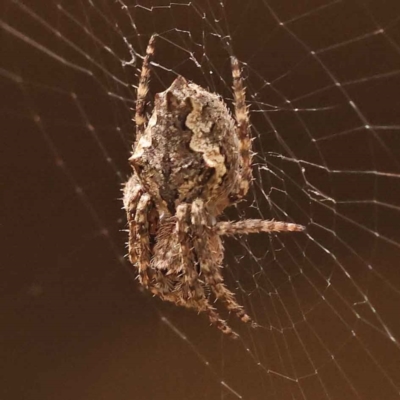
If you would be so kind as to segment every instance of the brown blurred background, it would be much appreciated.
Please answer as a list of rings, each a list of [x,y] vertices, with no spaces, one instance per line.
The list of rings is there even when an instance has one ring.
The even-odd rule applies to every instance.
[[[0,138],[1,329],[0,334],[0,391],[2,399],[331,399],[395,399],[400,397],[400,234],[400,135],[400,3],[396,1],[278,1],[174,2],[55,0],[46,3],[6,0],[1,6],[1,63],[0,68],[2,131]],[[127,160],[134,137],[133,112],[137,76],[135,66],[122,65],[132,59],[127,42],[136,53],[137,68],[151,33],[159,32],[151,86],[152,95],[166,88],[178,73],[231,99],[231,81],[228,58],[233,51],[243,63],[255,139],[254,188],[246,204],[226,212],[229,218],[259,217],[291,220],[308,226],[307,234],[240,238],[226,241],[225,277],[261,328],[252,330],[229,319],[242,338],[234,343],[208,324],[207,318],[162,302],[141,291],[125,255],[126,230],[120,190],[130,172]]]

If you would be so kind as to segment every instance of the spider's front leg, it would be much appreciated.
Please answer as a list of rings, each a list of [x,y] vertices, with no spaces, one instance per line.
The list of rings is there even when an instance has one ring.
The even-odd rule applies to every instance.
[[[218,222],[213,229],[216,234],[222,236],[231,236],[235,235],[256,233],[263,232],[269,233],[274,232],[300,232],[305,230],[304,226],[297,224],[280,221],[269,220],[251,219],[240,221],[224,221]]]
[[[190,205],[187,203],[183,203],[178,206],[176,212],[177,221],[176,224],[176,230],[178,235],[180,248],[180,253],[181,263],[177,272],[180,273],[185,269],[185,281],[189,286],[193,286],[198,278],[198,274],[196,268],[190,241],[189,231],[190,217]]]
[[[233,82],[234,106],[235,107],[236,131],[239,143],[239,150],[238,148],[240,170],[235,180],[235,185],[230,195],[231,201],[235,202],[245,197],[249,189],[252,180],[251,157],[251,132],[248,108],[245,103],[246,99],[246,92],[243,83],[239,62],[236,57],[232,56],[231,59],[231,63]]]
[[[192,204],[191,227],[193,234],[193,241],[194,247],[200,266],[200,270],[203,275],[206,282],[215,294],[216,298],[224,301],[228,309],[233,312],[244,322],[250,322],[251,318],[246,314],[242,306],[237,303],[235,296],[225,285],[222,275],[220,271],[222,258],[222,245],[219,241],[217,246],[211,244],[211,240],[221,240],[216,236],[212,237],[213,233],[207,228],[209,225],[205,205],[202,199],[197,198]]]
[[[183,203],[178,206],[176,213],[177,220],[176,225],[176,229],[179,239],[181,258],[181,263],[178,271],[183,274],[183,281],[181,289],[183,295],[188,297],[183,300],[183,304],[195,309],[200,312],[204,312],[208,314],[209,319],[212,324],[217,326],[222,332],[234,338],[239,336],[229,327],[225,321],[221,319],[217,311],[212,307],[207,298],[204,291],[204,284],[200,279],[199,275],[196,268],[196,263],[194,259],[193,249],[191,247],[191,208],[189,204]],[[201,264],[200,260],[197,261]]]
[[[146,97],[148,93],[149,87],[150,71],[150,63],[152,58],[154,54],[154,46],[156,35],[152,35],[148,43],[146,50],[146,55],[144,58],[140,77],[137,91],[136,110],[135,114],[136,132],[136,143],[140,138],[144,131],[146,126],[147,120],[145,109],[146,105]]]

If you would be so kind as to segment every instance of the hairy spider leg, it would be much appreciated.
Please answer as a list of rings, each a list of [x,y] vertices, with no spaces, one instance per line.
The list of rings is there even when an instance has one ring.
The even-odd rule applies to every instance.
[[[150,245],[149,228],[148,215],[151,204],[151,199],[148,193],[141,194],[139,189],[139,193],[141,195],[137,204],[134,217],[132,212],[128,212],[129,234],[129,256],[130,262],[138,267],[140,283],[147,289],[150,283],[150,278],[148,274],[148,269],[150,265]]]
[[[217,326],[222,332],[234,338],[239,337],[220,316],[216,310],[211,305],[205,295],[204,288],[204,284],[199,278],[196,268],[193,251],[190,246],[191,240],[189,234],[191,226],[190,218],[191,216],[191,205],[187,203],[178,205],[176,213],[177,220],[176,227],[179,238],[181,257],[181,269],[184,275],[184,281],[182,289],[184,293],[190,293],[190,299],[188,305],[200,312],[204,312],[208,314],[209,319],[212,324]],[[198,260],[201,269],[201,260]]]
[[[301,225],[279,221],[269,220],[251,219],[240,221],[225,221],[217,222],[216,226],[213,229],[215,233],[221,236],[231,236],[241,234],[247,234],[263,232],[296,232],[304,231],[305,227]]]
[[[137,91],[136,110],[135,116],[136,130],[136,142],[141,137],[146,127],[147,122],[147,118],[145,110],[146,106],[146,97],[148,93],[149,89],[149,82],[151,70],[150,67],[150,63],[155,51],[155,47],[154,47],[156,35],[153,34],[150,39],[147,46],[146,50],[146,54],[144,58],[142,67]]]
[[[176,230],[178,235],[180,246],[180,251],[181,263],[178,272],[185,271],[185,279],[191,287],[195,282],[198,278],[198,273],[197,273],[190,244],[190,238],[188,234],[189,221],[190,215],[190,206],[188,203],[184,203],[177,206],[176,213],[177,222],[176,223]]]
[[[236,57],[232,56],[231,59],[232,74],[233,80],[233,87],[235,114],[236,123],[237,123],[236,131],[239,141],[239,159],[241,171],[239,175],[236,179],[236,184],[231,193],[231,197],[234,202],[245,197],[249,189],[252,179],[251,158],[251,141],[250,132],[251,134],[248,108],[245,103],[246,97],[246,93],[241,75],[239,63]]]
[[[204,275],[206,283],[211,287],[216,297],[224,302],[229,310],[236,314],[236,316],[244,322],[250,322],[251,318],[244,312],[244,308],[238,304],[234,294],[225,286],[223,277],[220,271],[220,265],[215,261],[218,260],[218,256],[212,254],[210,243],[210,232],[205,229],[208,226],[205,205],[202,199],[198,198],[193,202],[191,212],[191,228],[193,232],[193,238],[194,248],[200,264],[200,271]]]

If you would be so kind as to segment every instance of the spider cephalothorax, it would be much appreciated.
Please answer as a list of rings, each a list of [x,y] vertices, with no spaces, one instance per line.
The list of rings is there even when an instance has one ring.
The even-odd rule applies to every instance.
[[[154,34],[149,41],[138,87],[135,119],[136,123],[136,138],[130,162],[134,170],[124,189],[124,203],[129,225],[129,256],[131,263],[137,267],[141,284],[164,300],[208,314],[211,322],[219,327],[223,332],[236,337],[236,335],[210,304],[211,294],[226,304],[227,309],[233,312],[246,323],[251,320],[225,285],[221,272],[223,257],[222,235],[229,235],[277,231],[302,231],[305,227],[290,223],[259,220],[249,220],[234,222],[218,222],[217,218],[225,208],[242,199],[247,193],[252,178],[251,167],[251,144],[249,119],[239,65],[236,57],[231,57],[235,106],[235,120],[220,97],[179,76],[166,91],[156,94],[153,112],[147,123],[145,108],[150,72],[150,60],[154,52]]]

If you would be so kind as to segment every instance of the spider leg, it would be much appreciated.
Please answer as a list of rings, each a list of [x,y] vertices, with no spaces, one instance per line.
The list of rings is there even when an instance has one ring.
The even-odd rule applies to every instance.
[[[146,97],[149,89],[150,67],[150,63],[152,58],[154,54],[154,47],[155,39],[156,35],[152,35],[148,43],[146,50],[146,55],[144,58],[140,77],[137,91],[136,110],[135,114],[136,132],[136,140],[137,142],[144,132],[147,121],[145,109],[146,103]]]
[[[196,199],[192,205],[192,223],[191,227],[193,231],[193,241],[195,250],[200,264],[200,268],[206,282],[212,289],[217,299],[221,299],[225,302],[228,309],[236,314],[236,316],[244,322],[250,322],[251,318],[246,314],[242,306],[237,303],[235,296],[225,285],[220,269],[220,265],[215,262],[215,259],[220,259],[211,253],[210,239],[209,237],[210,233],[205,228],[207,225],[207,221],[204,202],[200,199]]]
[[[232,221],[224,222],[218,222],[214,228],[215,233],[221,236],[231,236],[241,234],[246,234],[264,232],[285,232],[289,231],[291,232],[295,231],[299,232],[305,230],[305,227],[301,225],[279,221],[269,220],[250,219],[246,220],[233,222]]]
[[[198,311],[207,313],[211,323],[219,328],[224,333],[234,338],[239,336],[227,325],[226,321],[222,320],[216,310],[210,304],[205,294],[203,285],[199,278],[195,263],[193,252],[190,246],[190,205],[186,203],[178,205],[176,212],[177,221],[176,225],[176,229],[179,239],[181,258],[181,265],[179,270],[183,275],[183,281],[180,290],[186,298],[181,299],[182,304]]]
[[[177,216],[176,228],[179,240],[180,248],[181,262],[178,273],[185,269],[185,282],[186,280],[191,287],[198,277],[192,251],[190,247],[189,227],[190,215],[190,205],[187,203],[179,204],[176,210],[176,218]]]
[[[220,316],[210,304],[208,300],[204,298],[204,303],[205,309],[200,311],[203,311],[207,313],[209,318],[210,322],[223,332],[225,334],[235,339],[239,337],[237,333],[233,331],[225,321],[220,318]]]
[[[129,227],[128,253],[129,259],[132,265],[135,265],[137,262],[137,255],[135,249],[136,234],[135,229],[135,216],[138,202],[142,193],[142,187],[139,182],[135,175],[132,175],[130,179],[127,182],[123,190],[124,194],[124,208],[127,214],[127,219]]]
[[[234,98],[235,116],[237,124],[236,130],[239,141],[239,154],[240,172],[236,179],[236,184],[231,193],[231,198],[233,202],[241,199],[246,196],[252,179],[251,158],[251,147],[250,126],[248,108],[245,103],[246,97],[245,90],[242,79],[239,63],[236,57],[232,56],[231,58],[231,62],[233,81],[233,90]]]
[[[137,266],[139,273],[139,277],[141,284],[147,288],[149,286],[150,278],[148,274],[148,270],[150,263],[150,244],[149,229],[148,214],[150,210],[151,202],[150,194],[142,192],[142,188],[140,184],[136,184],[127,188],[130,192],[132,196],[132,201],[127,206],[127,216],[129,227],[129,239],[128,243],[129,251],[129,259],[132,264]]]

